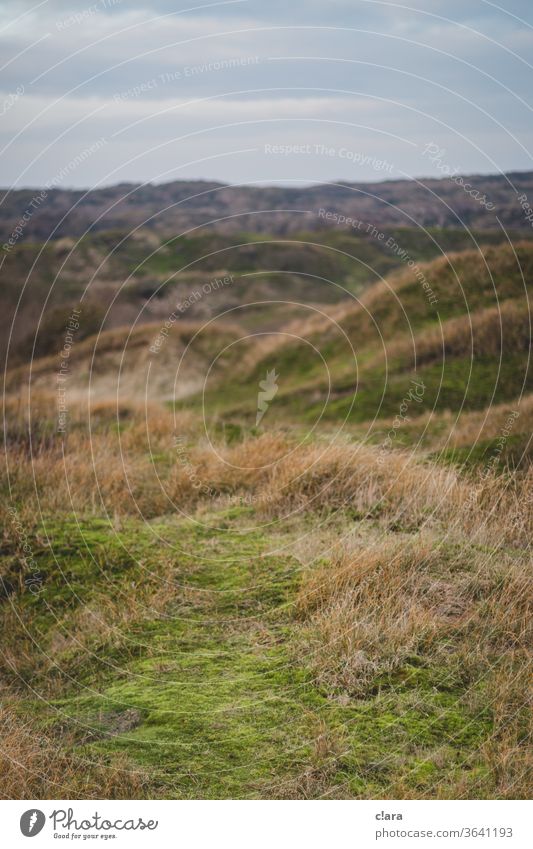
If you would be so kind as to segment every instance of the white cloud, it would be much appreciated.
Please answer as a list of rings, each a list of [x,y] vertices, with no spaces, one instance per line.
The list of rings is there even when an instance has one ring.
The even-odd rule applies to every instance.
[[[261,152],[266,139],[323,140],[337,148],[350,142],[379,151],[399,169],[416,171],[416,159],[402,138],[417,142],[447,136],[455,159],[461,151],[473,170],[492,170],[487,164],[496,157],[526,168],[527,157],[511,136],[515,133],[525,145],[530,112],[505,87],[529,100],[531,71],[508,51],[512,50],[527,58],[532,55],[533,31],[490,3],[453,0],[370,1],[332,0],[326,4],[313,0],[290,4],[276,0],[215,5],[183,2],[182,8],[196,8],[179,15],[175,0],[147,0],[137,3],[102,0],[52,0],[16,21],[33,4],[19,1],[1,4],[0,46],[6,61],[12,60],[3,73],[3,98],[24,85],[24,93],[4,115],[0,132],[3,143],[19,133],[18,141],[0,161],[0,183],[27,182],[41,183],[76,150],[102,135],[114,141],[72,176],[75,183],[84,186],[102,178],[116,161],[128,179],[137,179],[136,164],[142,160],[142,174],[156,176],[179,162],[224,155],[220,160],[213,159],[206,176],[232,179],[231,151],[250,147]],[[295,167],[325,175],[337,166],[339,178],[353,174],[347,162],[304,159]],[[274,173],[275,167],[258,153],[245,156],[247,174]],[[532,4],[517,1],[506,3],[509,13],[532,18]],[[462,22],[462,27],[431,16],[440,15]],[[189,165],[184,176],[201,176]],[[504,44],[498,47],[474,29]],[[150,150],[162,151],[150,164]],[[136,163],[123,165],[133,156]]]

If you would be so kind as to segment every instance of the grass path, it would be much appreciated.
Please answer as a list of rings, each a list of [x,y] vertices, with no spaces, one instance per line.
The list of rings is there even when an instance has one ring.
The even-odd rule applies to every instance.
[[[45,547],[39,556],[48,574],[46,588],[47,612],[42,611],[32,622],[41,645],[57,645],[57,632],[80,635],[55,651],[56,674],[63,683],[61,695],[48,702],[25,704],[25,709],[41,715],[43,724],[53,735],[66,727],[75,734],[75,755],[81,759],[127,757],[132,767],[148,775],[148,795],[175,798],[340,797],[392,795],[391,780],[398,791],[412,796],[427,793],[437,783],[444,793],[461,778],[473,785],[484,781],[484,767],[476,763],[476,751],[489,732],[489,716],[471,713],[456,685],[435,678],[421,657],[413,657],[395,676],[378,681],[363,697],[354,698],[316,683],[310,658],[298,650],[302,624],[295,618],[293,602],[302,576],[301,563],[287,549],[295,533],[275,538],[269,529],[244,532],[243,521],[253,518],[248,509],[237,509],[203,518],[203,524],[187,521],[156,521],[149,526],[130,520],[112,534],[104,520],[57,524],[53,529],[55,554],[61,557],[61,572]],[[80,624],[87,608],[110,615],[109,628],[100,634]],[[126,608],[126,596],[136,601],[128,617],[116,614]],[[169,540],[174,548],[154,543],[154,533]],[[114,608],[102,607],[102,598],[114,598]],[[144,597],[143,584],[151,591]]]

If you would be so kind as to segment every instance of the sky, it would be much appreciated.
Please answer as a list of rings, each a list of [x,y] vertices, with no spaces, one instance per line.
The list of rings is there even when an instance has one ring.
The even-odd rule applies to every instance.
[[[149,0],[47,0],[35,2],[0,2],[0,185],[7,187],[49,186],[87,188],[126,182],[164,182],[180,179],[204,179],[235,183],[277,184],[360,181],[533,170],[533,1],[503,0],[499,4],[482,0],[326,0],[232,0],[220,2]]]

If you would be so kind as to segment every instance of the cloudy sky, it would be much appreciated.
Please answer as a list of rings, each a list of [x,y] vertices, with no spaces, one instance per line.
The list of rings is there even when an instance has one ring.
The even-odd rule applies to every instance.
[[[409,176],[441,175],[444,168],[469,174],[533,169],[533,3],[529,0],[404,0],[291,0],[232,0],[225,2],[150,0],[47,0],[36,2],[0,2],[1,83],[0,98],[0,185],[84,187],[117,183],[202,178],[231,182],[370,181]]]

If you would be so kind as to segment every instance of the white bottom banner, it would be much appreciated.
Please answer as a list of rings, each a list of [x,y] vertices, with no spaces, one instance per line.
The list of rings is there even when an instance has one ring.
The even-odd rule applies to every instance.
[[[523,849],[532,847],[532,803],[522,801],[160,801],[6,801],[0,802],[3,847],[28,846],[42,847],[66,845],[189,847],[233,847],[237,849],[283,849],[287,848],[322,849],[326,847],[412,847],[479,846]]]

